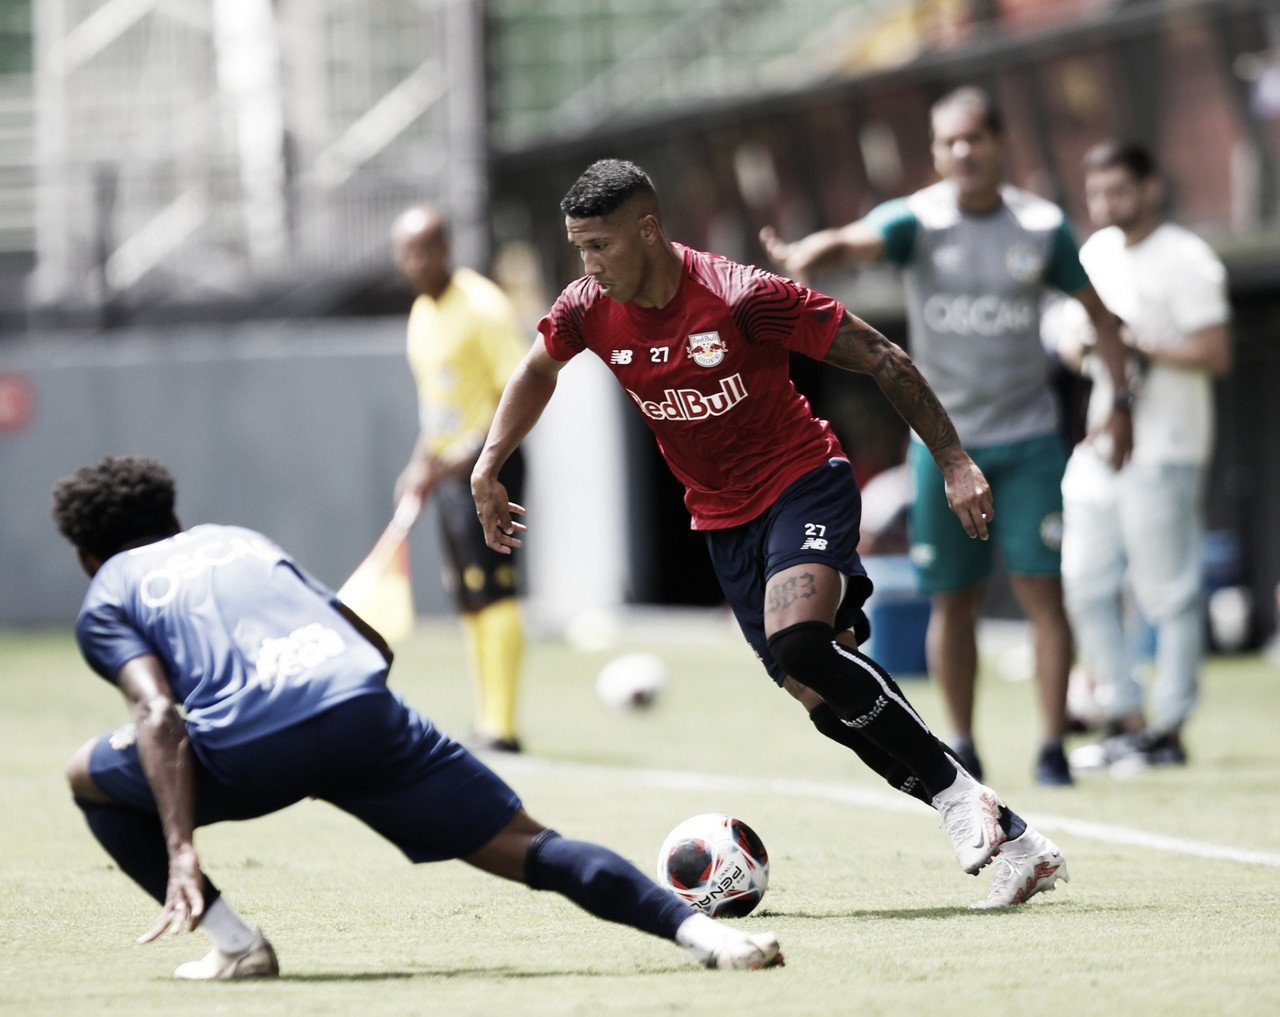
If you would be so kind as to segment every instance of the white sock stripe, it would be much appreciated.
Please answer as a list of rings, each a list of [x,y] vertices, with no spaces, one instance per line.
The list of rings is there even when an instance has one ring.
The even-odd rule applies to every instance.
[[[929,730],[928,726],[907,701],[903,698],[885,681],[883,673],[867,658],[859,654],[853,653],[837,641],[833,641],[832,645],[838,653],[851,661],[873,676],[886,695],[896,702],[912,716],[922,729]]]

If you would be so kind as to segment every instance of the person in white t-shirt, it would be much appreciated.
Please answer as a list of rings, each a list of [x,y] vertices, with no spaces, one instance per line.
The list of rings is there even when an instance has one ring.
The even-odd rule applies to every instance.
[[[1179,764],[1187,760],[1180,732],[1196,701],[1199,667],[1204,651],[1201,569],[1204,488],[1213,439],[1213,382],[1231,369],[1232,347],[1225,267],[1205,241],[1162,217],[1163,189],[1154,161],[1146,150],[1135,144],[1108,142],[1094,147],[1084,159],[1089,216],[1100,229],[1083,244],[1080,258],[1104,304],[1124,323],[1123,334],[1132,351],[1129,390],[1116,394],[1105,371],[1084,369],[1095,378],[1087,412],[1092,426],[1121,401],[1133,405],[1133,456],[1116,472],[1098,441],[1086,441],[1074,449],[1064,479],[1063,582],[1080,661],[1109,691],[1107,737],[1099,745],[1081,747],[1072,757],[1073,767],[1102,766],[1124,758],[1128,763]],[[1123,603],[1127,583],[1139,612],[1156,630],[1154,678],[1146,703],[1125,629]]]

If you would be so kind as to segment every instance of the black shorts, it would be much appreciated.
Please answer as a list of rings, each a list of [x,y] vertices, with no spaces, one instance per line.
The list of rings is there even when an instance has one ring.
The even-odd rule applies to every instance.
[[[754,520],[733,528],[705,532],[706,542],[719,582],[744,635],[777,685],[781,685],[786,673],[769,653],[764,628],[764,595],[767,582],[774,574],[795,565],[809,562],[827,565],[848,578],[848,587],[835,619],[835,630],[852,629],[860,643],[867,638],[871,629],[862,608],[873,587],[857,554],[862,500],[852,468],[846,460],[835,458],[791,484],[767,511]]]
[[[438,486],[434,495],[437,506],[444,559],[443,578],[446,589],[453,595],[458,612],[472,613],[517,594],[519,578],[514,555],[499,554],[486,545],[467,477],[447,479]],[[499,479],[507,489],[510,501],[523,504],[524,466],[522,452],[517,448],[500,471]]]
[[[387,689],[352,698],[302,723],[248,743],[206,752],[195,742],[196,826],[268,815],[311,796],[325,800],[351,814],[388,839],[415,863],[467,856],[487,844],[522,807],[518,794],[482,763]],[[154,815],[157,808],[140,760],[132,724],[100,737],[91,752],[90,773],[95,784],[117,801]]]

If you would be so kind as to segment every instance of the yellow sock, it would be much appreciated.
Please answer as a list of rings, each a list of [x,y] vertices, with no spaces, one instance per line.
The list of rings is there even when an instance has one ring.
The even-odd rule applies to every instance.
[[[519,679],[524,647],[524,636],[518,603],[515,598],[507,598],[491,605],[474,614],[463,616],[464,630],[478,695],[476,729],[485,733],[500,738],[514,738],[516,734],[516,717]]]

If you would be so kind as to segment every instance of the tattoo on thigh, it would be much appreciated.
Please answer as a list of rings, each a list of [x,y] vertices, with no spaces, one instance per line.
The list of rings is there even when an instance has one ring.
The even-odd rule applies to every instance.
[[[779,583],[772,584],[767,591],[766,604],[766,613],[771,614],[780,612],[791,606],[801,599],[808,599],[816,595],[816,576],[811,573],[804,573]]]

